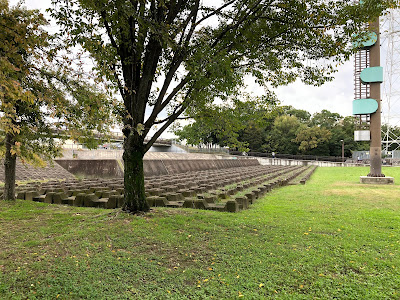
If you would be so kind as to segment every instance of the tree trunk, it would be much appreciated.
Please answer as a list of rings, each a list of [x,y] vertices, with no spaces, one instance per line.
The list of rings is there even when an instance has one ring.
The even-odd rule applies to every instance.
[[[143,159],[144,153],[144,148],[142,139],[130,135],[125,138],[123,159],[124,161],[124,201],[123,210],[124,210],[130,213],[145,212],[149,211],[150,208],[146,200],[145,192],[144,179]]]
[[[4,192],[3,196],[4,200],[15,200],[15,181],[16,175],[15,177],[16,171],[16,155],[11,153],[12,146],[14,145],[15,141],[14,142],[14,137],[12,134],[8,133],[7,132],[5,141],[6,145],[6,150],[4,163],[5,169],[5,181]]]

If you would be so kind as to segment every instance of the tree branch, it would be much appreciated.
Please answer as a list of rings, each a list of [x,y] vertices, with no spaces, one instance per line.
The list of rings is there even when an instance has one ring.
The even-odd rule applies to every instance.
[[[121,57],[120,49],[115,40],[108,22],[107,21],[107,16],[105,11],[103,9],[101,12],[102,19],[103,17],[103,22],[106,28],[107,33],[112,45],[117,51],[117,52]]]
[[[190,28],[188,34],[185,39],[185,43],[183,44],[187,45],[188,42],[192,36],[195,28],[197,26],[195,21],[196,21],[199,8],[199,0],[197,0],[195,4],[196,5],[193,5],[190,13],[186,20],[185,19],[184,25],[182,29],[182,33],[180,39],[178,43],[178,45],[182,45],[183,41],[184,41],[185,33],[187,27],[191,19],[192,21],[192,23]]]
[[[193,117],[189,116],[185,117],[178,117],[174,120],[186,120],[193,119]]]
[[[250,15],[253,15],[262,8],[258,7],[262,0],[260,0],[252,6],[249,10],[250,10],[249,14],[244,14],[236,23],[230,24],[215,38],[215,41],[211,44],[211,48],[214,48],[230,30],[239,27],[242,23],[246,21],[250,21],[249,18]]]
[[[166,118],[162,120],[153,122],[154,125],[161,124],[167,121],[168,119],[169,121],[169,117]],[[192,117],[178,117],[174,120],[185,120],[192,119]]]
[[[147,128],[145,132],[145,134],[147,134],[150,128],[152,123],[154,122],[158,115],[170,102],[176,95],[188,82],[190,73],[186,75],[186,76],[174,89],[168,96],[163,103],[153,109],[152,113],[145,123],[145,127]]]
[[[140,121],[141,123],[143,118],[148,98],[149,97],[155,74],[157,69],[158,61],[162,53],[162,47],[159,42],[155,36],[151,36],[147,45],[146,50],[145,56],[143,64],[142,75],[139,86],[137,94],[140,104],[136,104],[136,112],[140,117]]]
[[[198,21],[197,21],[195,25],[197,26],[202,22],[223,10],[225,8],[237,1],[238,0],[231,0],[209,14],[204,17]]]
[[[125,93],[125,92],[119,77],[117,73],[115,72],[117,71],[116,66],[114,63],[112,66],[113,74],[118,86],[118,88],[120,92],[122,97],[124,97]]]
[[[145,146],[144,148],[144,152],[147,152],[153,144],[168,127],[179,117],[179,115],[183,113],[186,108],[186,103],[187,105],[189,101],[187,97],[185,100],[185,101],[182,102],[180,106],[180,109],[176,111],[168,118],[166,119],[168,120],[153,136]]]
[[[160,110],[161,105],[167,91],[169,87],[176,72],[180,66],[183,61],[184,57],[185,57],[184,50],[176,52],[172,60],[170,68],[167,74],[153,110],[157,113],[149,118],[153,122],[158,114],[163,108]],[[185,29],[191,18],[193,19],[191,28],[186,38],[185,44],[187,45],[193,33],[195,28],[194,24],[196,19],[199,5],[199,0],[197,0],[195,5],[192,8],[191,13],[187,19],[187,22],[183,30],[181,40],[184,35]],[[169,103],[165,103],[164,107]]]

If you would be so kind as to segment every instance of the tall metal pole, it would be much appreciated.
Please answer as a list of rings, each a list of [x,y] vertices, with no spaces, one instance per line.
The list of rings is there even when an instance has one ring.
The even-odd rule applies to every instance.
[[[386,177],[381,171],[382,162],[381,159],[381,96],[380,89],[381,83],[375,82],[370,84],[370,97],[378,102],[378,108],[375,113],[371,114],[370,127],[371,136],[370,149],[370,173],[367,175],[370,177]],[[370,31],[374,31],[377,35],[378,39],[376,43],[371,47],[370,52],[370,67],[376,67],[380,66],[380,51],[379,18],[378,19],[370,23],[369,27]]]
[[[342,163],[344,163],[344,140],[341,140],[342,144]]]

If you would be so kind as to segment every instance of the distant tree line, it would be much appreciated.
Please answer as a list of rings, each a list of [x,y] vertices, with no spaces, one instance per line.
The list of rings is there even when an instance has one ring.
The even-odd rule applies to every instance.
[[[255,104],[250,101],[241,103],[242,107],[237,107],[235,104],[229,107],[219,107],[216,111],[194,117],[194,123],[180,127],[174,131],[180,141],[185,140],[187,144],[204,146],[209,145],[217,145],[235,150],[242,151],[298,155],[337,156],[342,156],[342,139],[344,143],[344,155],[350,158],[352,151],[369,150],[369,142],[354,142],[355,119],[350,116],[344,117],[339,114],[324,110],[312,115],[307,111],[288,106],[278,106],[274,100],[267,103],[265,99]],[[263,106],[257,105],[262,102]]]

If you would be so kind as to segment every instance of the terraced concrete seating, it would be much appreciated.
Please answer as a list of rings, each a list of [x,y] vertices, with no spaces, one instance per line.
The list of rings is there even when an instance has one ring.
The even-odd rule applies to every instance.
[[[315,166],[311,167],[308,171],[307,169],[304,173],[304,176],[302,178],[299,182],[301,183],[299,184],[305,184],[306,182],[311,176],[315,171],[317,167]]]
[[[23,164],[19,159],[17,159],[16,168],[16,181],[34,180],[57,179],[61,180],[66,179],[72,180],[75,178],[74,175],[65,170],[65,169],[56,163],[53,165],[47,164],[44,168],[36,167],[27,164]],[[4,174],[4,161],[0,159],[0,181],[5,181]]]
[[[216,170],[202,170],[183,174],[163,175],[154,176],[145,178],[147,201],[150,206],[155,206],[195,208],[235,212],[241,209],[246,209],[260,197],[274,188],[295,181],[300,181],[299,177],[309,177],[315,168],[296,166],[259,166],[255,166]],[[114,208],[123,207],[123,179],[113,179],[97,179],[53,181],[45,183],[34,183],[18,186],[18,198],[49,203],[91,207]]]

